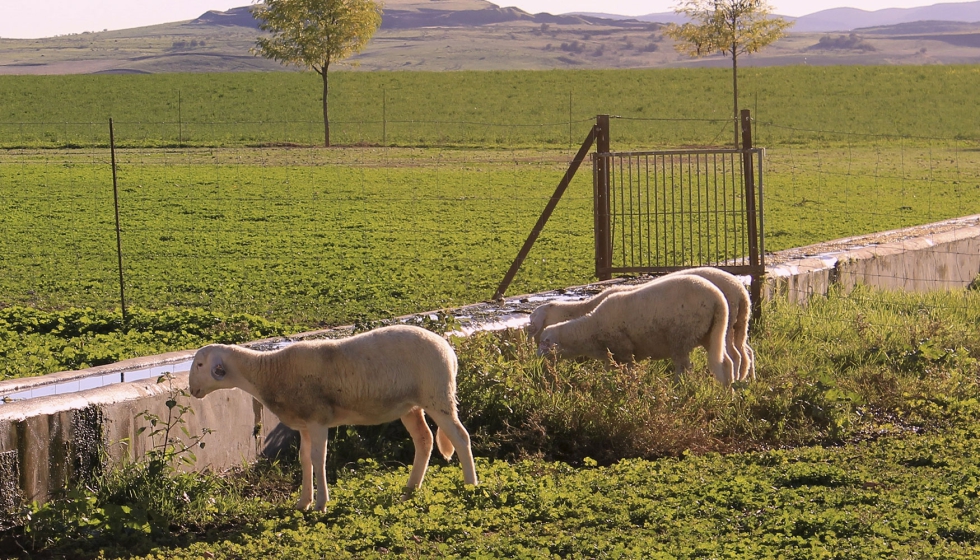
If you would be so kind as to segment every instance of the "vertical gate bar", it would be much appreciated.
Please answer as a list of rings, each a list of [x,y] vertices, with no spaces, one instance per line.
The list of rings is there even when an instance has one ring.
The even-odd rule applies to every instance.
[[[597,154],[595,162],[594,194],[596,223],[595,230],[596,275],[599,280],[607,280],[611,278],[610,268],[611,262],[610,210],[609,201],[610,192],[609,175],[609,156],[600,154],[609,154],[610,145],[609,115],[597,115],[596,120],[596,148]]]
[[[634,181],[633,156],[628,156],[629,183],[630,205],[630,220],[631,242],[634,247],[631,251],[631,257],[634,263],[630,266],[638,266],[637,262],[638,249],[642,251],[642,242],[638,237],[637,226],[639,198],[639,194],[634,192]],[[638,171],[635,176],[638,177]]]
[[[692,182],[694,173],[692,169],[692,155],[688,153],[686,162],[687,166],[687,196],[685,212],[682,216],[682,227],[688,220],[687,216],[692,215],[693,201],[691,193],[693,188]],[[686,236],[684,240],[687,244],[687,248],[684,252],[684,258],[680,265],[688,263],[693,260],[693,234],[692,236],[693,223],[691,223],[686,232]]]
[[[764,218],[765,214],[764,210],[763,181],[763,172],[764,149],[757,149],[758,161],[757,171],[758,195],[757,201],[758,211],[757,211],[759,227],[759,251],[760,265],[764,270],[765,264],[765,250],[764,243],[765,239]]]
[[[678,199],[679,198],[680,217],[678,218],[678,207],[673,208],[675,224],[679,218],[680,225],[680,259],[678,259],[676,254],[671,264],[676,266],[682,264],[686,257],[687,251],[686,230],[684,217],[685,199],[685,181],[690,180],[685,174],[685,165],[689,165],[689,157],[685,160],[683,156],[679,159],[678,166],[680,174]],[[676,236],[676,227],[674,233]]]
[[[636,157],[636,201],[633,200],[633,159],[631,156],[629,162],[630,174],[630,241],[633,241],[635,235],[638,251],[632,251],[633,257],[633,266],[639,266],[643,261],[643,239],[642,235],[643,227],[640,223],[639,217],[640,207],[640,158]],[[640,263],[636,262],[636,255],[640,255]]]
[[[750,264],[753,268],[751,291],[754,310],[753,316],[757,319],[761,313],[761,284],[764,271],[760,270],[759,249],[755,202],[754,164],[752,154],[751,120],[749,110],[743,109],[741,113],[742,147],[743,161],[746,186],[745,184],[748,229]]]
[[[701,265],[705,264],[704,251],[704,227],[703,220],[702,197],[701,189],[703,180],[706,180],[707,174],[707,166],[705,166],[705,172],[702,176],[701,161],[701,155],[696,155],[696,162],[698,170],[697,177],[697,188],[696,192],[697,204],[697,228],[698,250],[698,259],[695,264]],[[705,163],[707,158],[705,156]]]
[[[650,192],[650,174],[649,155],[644,156],[644,181],[646,197],[646,223],[647,245],[647,266],[652,266],[651,237],[650,233],[651,223],[650,219],[651,215]]]
[[[640,156],[636,156],[635,164],[636,200],[636,232],[638,243],[638,266],[643,266],[644,261],[643,254],[644,250],[643,225],[643,193],[642,184],[641,165],[642,161]]]
[[[716,255],[720,241],[718,225],[719,221],[718,209],[719,205],[717,196],[718,192],[717,177],[717,154],[713,154],[711,161],[711,180],[708,189],[712,191],[711,201],[708,206],[710,219],[709,230],[712,235],[709,236],[709,253],[712,262],[720,262]],[[712,236],[715,248],[715,254],[711,253],[711,244]]]
[[[626,202],[627,193],[626,192],[626,172],[623,168],[623,160],[631,161],[629,156],[619,156],[619,185],[620,207],[622,208],[623,220],[622,234],[623,240],[623,266],[633,266],[632,258],[633,256],[633,218],[632,214],[633,208],[633,184],[629,185],[629,215],[627,215]],[[630,260],[626,261],[626,224],[629,223],[630,233]]]
[[[676,218],[678,182],[675,170],[675,157],[671,156],[670,161],[671,172],[670,174],[671,180],[670,229],[669,237],[671,241],[671,248],[670,259],[665,259],[665,266],[669,266],[672,261],[676,259],[677,251]],[[666,221],[666,209],[665,211],[665,223]],[[681,168],[679,164],[676,167]],[[665,226],[665,234],[666,232],[666,224]]]
[[[611,184],[613,188],[614,196],[613,214],[614,218],[613,225],[613,243],[615,243],[617,234],[620,242],[620,249],[613,254],[613,266],[625,266],[625,217],[621,167],[622,161],[622,156],[615,156],[612,160],[610,169],[613,174],[611,180]],[[617,252],[621,261],[614,261]],[[620,172],[617,180],[616,172],[618,167]]]
[[[736,158],[736,154],[732,154],[731,159],[732,192],[733,202],[733,218],[736,230],[734,238],[736,246],[735,251],[739,253],[742,264],[745,265],[747,252],[745,238],[745,224],[743,199],[740,195],[743,190],[739,188],[741,185],[740,160]]]
[[[735,258],[729,246],[729,240],[730,236],[729,229],[729,215],[727,193],[728,189],[727,174],[728,170],[727,159],[727,155],[723,154],[721,159],[722,163],[722,193],[724,237],[724,244],[725,242],[724,252],[726,260]]]

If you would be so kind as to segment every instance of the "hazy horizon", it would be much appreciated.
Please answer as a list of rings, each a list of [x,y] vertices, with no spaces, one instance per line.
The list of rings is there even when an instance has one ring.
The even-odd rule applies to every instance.
[[[0,19],[0,38],[40,38],[77,33],[124,29],[193,19],[210,10],[222,11],[252,4],[247,0],[142,0],[138,3],[131,0],[35,0],[9,6],[4,18]],[[675,0],[609,0],[598,7],[593,0],[500,0],[497,4],[503,7],[514,6],[531,13],[546,12],[556,14],[575,12],[588,12],[635,16],[671,11],[679,3]],[[832,8],[849,7],[872,11],[888,8],[906,8],[927,6],[939,3],[968,3],[963,1],[943,2],[932,2],[920,0],[832,0],[816,3],[805,0],[770,0],[774,14],[797,17]]]

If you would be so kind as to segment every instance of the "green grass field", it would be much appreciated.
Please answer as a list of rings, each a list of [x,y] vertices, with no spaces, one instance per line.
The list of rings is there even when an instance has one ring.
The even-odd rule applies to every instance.
[[[1,76],[0,150],[0,302],[52,309],[118,306],[118,277],[107,118],[115,120],[124,275],[128,303],[150,309],[191,306],[221,313],[251,313],[301,328],[379,318],[489,299],[598,113],[612,113],[612,149],[723,145],[729,142],[727,71],[677,70],[414,73],[335,73],[331,100],[335,141],[354,146],[322,150],[315,77],[301,73],[119,76]],[[979,118],[970,108],[976,67],[923,67],[796,67],[745,69],[742,74],[743,105],[754,110],[756,144],[766,147],[764,202],[767,251],[980,212],[980,152],[976,150]],[[589,282],[593,274],[590,171],[587,164],[579,173],[508,293],[517,294]]]
[[[333,72],[330,103],[336,143],[412,146],[529,147],[578,145],[585,132],[568,126],[605,114],[624,116],[612,124],[613,149],[728,143],[732,132],[723,130],[731,111],[730,72],[723,69],[657,69],[647,70],[468,72]],[[43,76],[0,76],[0,147],[86,145],[108,145],[107,119],[118,122],[117,143],[130,146],[191,145],[223,146],[286,142],[316,144],[322,141],[318,78],[314,73],[278,73]],[[980,118],[973,109],[973,94],[980,71],[976,66],[886,66],[745,68],[740,73],[741,107],[751,109],[759,124],[758,145],[847,143],[868,144],[889,135],[976,141]]]

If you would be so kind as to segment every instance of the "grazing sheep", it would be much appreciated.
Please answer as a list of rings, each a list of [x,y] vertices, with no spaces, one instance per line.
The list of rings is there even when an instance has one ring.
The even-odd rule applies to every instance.
[[[253,395],[285,424],[301,433],[300,455],[303,478],[297,509],[307,509],[313,499],[313,466],[319,491],[315,508],[322,511],[329,497],[325,473],[326,443],[329,428],[341,425],[376,425],[400,418],[412,437],[415,447],[415,456],[407,487],[413,491],[421,486],[433,445],[432,434],[425,421],[424,412],[428,412],[438,426],[436,441],[441,454],[448,460],[454,451],[459,453],[465,484],[478,484],[468,433],[457,417],[456,384],[457,358],[450,344],[439,336],[419,327],[399,325],[382,328],[341,340],[323,340],[298,342],[275,351],[261,352],[238,346],[214,344],[200,349],[194,357],[189,376],[190,392],[200,399],[213,390],[236,387]]]
[[[735,365],[735,379],[742,381],[749,379],[755,380],[754,351],[748,344],[748,330],[751,311],[750,296],[743,283],[734,275],[718,268],[708,267],[701,267],[675,272],[664,277],[679,275],[695,275],[704,278],[712,283],[720,289],[725,297],[729,307],[729,323],[726,339],[727,350]]]
[[[581,317],[547,327],[542,331],[538,354],[553,352],[562,357],[586,356],[607,361],[609,354],[616,362],[646,359],[673,359],[676,380],[682,372],[691,370],[690,352],[697,346],[703,346],[707,352],[709,367],[716,380],[727,388],[734,380],[734,365],[726,350],[726,333],[728,326],[728,304],[721,290],[709,281],[693,275],[678,275],[665,277],[631,290],[610,294],[591,312]]]
[[[748,330],[751,308],[749,294],[737,276],[711,266],[678,271],[654,280],[680,275],[693,275],[702,277],[716,285],[722,292],[728,302],[729,310],[729,327],[726,336],[727,351],[734,364],[736,380],[755,379],[754,352],[748,343]],[[536,343],[540,343],[541,332],[548,326],[583,316],[594,309],[609,295],[624,291],[634,290],[647,284],[613,286],[587,300],[572,302],[549,302],[537,307],[531,314],[527,330]]]

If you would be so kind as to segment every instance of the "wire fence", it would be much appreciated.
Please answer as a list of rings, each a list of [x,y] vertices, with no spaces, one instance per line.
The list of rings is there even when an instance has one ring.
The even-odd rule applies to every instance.
[[[127,304],[142,307],[201,307],[228,312],[247,312],[302,325],[329,325],[487,300],[542,210],[593,120],[569,118],[567,122],[512,124],[418,121],[332,122],[332,136],[341,148],[321,149],[322,122],[116,122],[121,247]],[[798,129],[756,120],[755,145],[765,147],[765,248],[769,252],[980,213],[980,153],[977,138],[927,138]],[[118,270],[107,123],[0,123],[3,145],[20,145],[0,152],[0,303],[57,308],[74,306],[119,307]],[[594,279],[592,177],[581,172],[574,180],[509,290],[511,295],[586,283]],[[731,136],[731,122],[714,119],[612,119],[612,148],[673,135],[678,146],[724,146]]]

